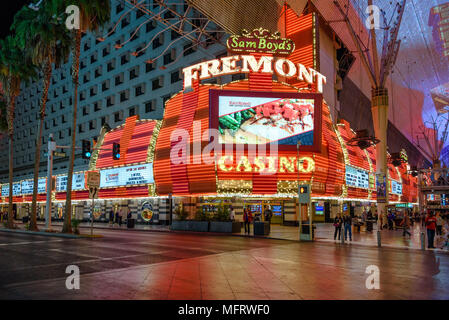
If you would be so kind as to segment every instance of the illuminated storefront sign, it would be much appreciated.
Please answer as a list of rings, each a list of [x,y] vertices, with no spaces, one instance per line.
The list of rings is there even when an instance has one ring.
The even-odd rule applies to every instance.
[[[189,91],[194,80],[202,80],[214,77],[239,73],[245,73],[258,72],[272,75],[275,74],[286,79],[295,78],[300,81],[303,81],[309,84],[316,84],[318,93],[323,93],[323,86],[326,82],[326,77],[315,70],[307,67],[299,63],[296,64],[289,60],[284,58],[276,59],[272,56],[261,56],[258,60],[255,56],[249,55],[237,55],[233,56],[228,56],[203,62],[187,67],[183,69],[184,79],[184,88]]]
[[[227,41],[227,47],[229,52],[238,54],[247,53],[252,53],[256,52],[273,54],[275,56],[288,56],[295,50],[295,43],[290,39],[280,37],[280,31],[272,34],[267,30],[262,28],[255,29],[251,32],[244,30],[242,31],[241,35],[231,35]]]
[[[392,180],[391,181],[391,193],[393,194],[402,195],[402,184],[397,182],[398,181]]]
[[[365,170],[348,165],[346,165],[346,184],[351,187],[359,188],[368,189],[370,180],[369,179],[369,172]]]
[[[150,163],[145,164],[127,167],[122,167],[110,169],[102,170],[100,172],[100,188],[114,187],[147,184],[154,183],[153,170],[153,165],[154,164]]]
[[[72,181],[72,190],[84,190],[85,188],[85,180],[84,173],[75,173],[77,174],[73,174]],[[61,176],[57,176],[56,179],[56,192],[63,192],[67,190],[67,175],[63,175]]]
[[[17,196],[21,195],[21,183],[19,182],[15,182],[17,183],[13,183],[13,196]],[[2,185],[1,194],[4,198],[5,197],[9,196],[9,182],[8,184],[4,184]]]
[[[233,164],[234,156],[220,156],[218,160],[218,167],[221,171],[226,172],[234,171],[241,172],[256,172],[269,174],[278,172],[283,173],[292,172],[290,173],[297,172],[297,168],[299,165],[299,173],[312,173],[315,169],[315,163],[313,159],[309,157],[300,157],[298,162],[296,157],[276,157],[272,156],[260,157],[255,157],[251,159],[246,156],[239,157],[236,165]]]
[[[26,195],[34,193],[33,192],[33,180],[23,180],[21,186],[21,190],[22,194]],[[38,189],[37,191],[39,194],[47,192],[46,191],[46,178],[42,178],[38,179]]]

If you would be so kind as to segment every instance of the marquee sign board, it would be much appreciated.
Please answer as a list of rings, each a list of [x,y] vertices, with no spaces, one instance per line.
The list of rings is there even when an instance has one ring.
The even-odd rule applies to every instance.
[[[100,188],[139,185],[154,183],[153,170],[153,164],[151,163],[144,164],[133,166],[121,167],[103,170],[100,171]]]
[[[73,174],[72,179],[72,190],[84,190],[85,188],[85,177],[84,172],[82,173],[77,173]],[[56,192],[63,192],[67,190],[67,175],[56,176]]]
[[[293,40],[286,38],[280,38],[280,32],[271,33],[267,30],[263,28],[258,29],[255,29],[251,32],[243,29],[240,35],[231,35],[227,41],[227,47],[229,52],[233,54],[254,53],[256,52],[268,54],[275,56],[287,57],[295,50],[295,44]]]

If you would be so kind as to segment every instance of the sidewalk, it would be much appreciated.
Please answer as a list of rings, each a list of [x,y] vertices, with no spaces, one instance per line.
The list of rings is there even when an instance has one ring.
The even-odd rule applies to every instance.
[[[419,223],[415,223],[413,227],[409,230],[411,232],[411,236],[402,237],[402,229],[396,230],[381,230],[381,247],[409,249],[421,249],[421,231],[426,232],[424,227]],[[171,231],[169,225],[143,225],[137,224],[131,229],[127,228],[126,223],[122,223],[121,227],[117,224],[111,225],[108,223],[100,223],[96,222],[93,226],[94,229],[131,231],[164,232],[174,232],[187,233],[183,231]],[[299,241],[299,227],[276,225],[271,225],[271,230],[269,235],[264,238],[295,241]],[[372,232],[366,232],[362,227],[361,232],[352,232],[352,241],[344,241],[347,245],[352,244],[357,245],[377,247],[377,227],[375,223]],[[315,239],[318,242],[323,242],[340,244],[340,240],[333,240],[334,230],[332,223],[317,223]],[[254,237],[253,228],[251,224],[251,231],[249,235],[245,234],[243,226],[240,233],[228,234],[231,236],[250,237]],[[84,234],[92,225],[87,222],[83,222],[78,226],[84,229]],[[52,229],[58,229],[62,227],[63,222],[52,222]],[[39,229],[44,230],[45,223],[38,220]],[[208,232],[204,232],[204,234],[211,235],[224,235]],[[437,251],[448,252],[447,249],[434,249]],[[22,222],[16,221],[17,224],[22,225]],[[196,235],[202,232],[195,232]]]

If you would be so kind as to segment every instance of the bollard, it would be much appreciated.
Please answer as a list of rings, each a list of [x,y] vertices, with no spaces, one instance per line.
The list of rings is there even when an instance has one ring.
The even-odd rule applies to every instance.
[[[378,247],[381,247],[381,233],[379,229],[377,232],[377,241]]]
[[[425,250],[425,236],[424,232],[421,232],[420,238],[421,240],[421,250]]]
[[[344,229],[342,229],[341,234],[341,244],[344,244],[345,243],[344,238]]]

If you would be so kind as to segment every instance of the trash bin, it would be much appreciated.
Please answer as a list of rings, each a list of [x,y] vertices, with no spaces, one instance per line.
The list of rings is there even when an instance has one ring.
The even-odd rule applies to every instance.
[[[28,216],[24,216],[23,218],[22,216],[22,222],[24,223],[28,223],[29,219],[29,217]]]
[[[370,232],[373,231],[373,222],[371,221],[366,221],[366,231]]]
[[[127,228],[134,228],[135,224],[135,219],[127,219]]]
[[[307,235],[308,238],[309,234],[309,224],[302,224],[302,229],[301,231],[302,235]],[[313,225],[312,223],[312,239],[315,239],[315,235],[316,225]]]
[[[270,223],[268,222],[254,222],[254,235],[260,235],[264,236],[269,235],[270,231]]]

